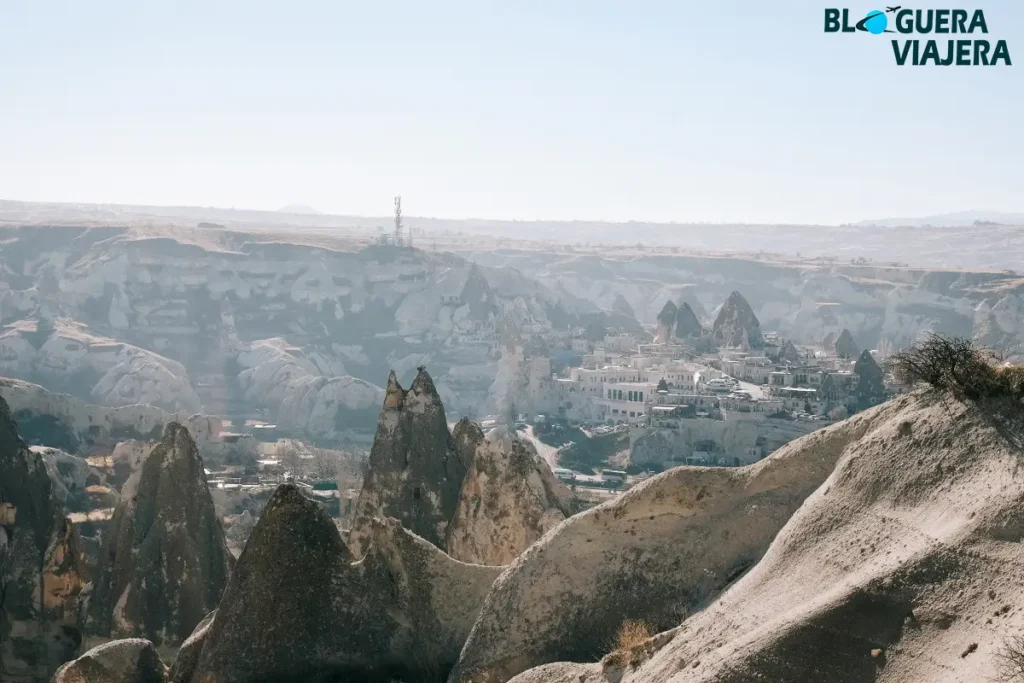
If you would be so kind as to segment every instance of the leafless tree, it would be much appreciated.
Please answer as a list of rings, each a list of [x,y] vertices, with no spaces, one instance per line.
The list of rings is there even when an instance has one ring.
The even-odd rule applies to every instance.
[[[309,449],[312,459],[312,471],[313,475],[322,480],[333,480],[338,477],[342,461],[342,453],[339,451],[315,447]]]
[[[997,669],[995,679],[998,683],[1024,683],[1024,636],[1016,635],[1008,639],[996,656],[997,662]]]
[[[1024,369],[1017,367],[998,367],[992,355],[974,346],[970,339],[933,334],[923,341],[907,349],[898,352],[889,359],[888,365],[897,381],[913,384],[923,382],[938,390],[947,391],[962,399],[1019,395],[1024,392]]]
[[[277,453],[281,464],[290,475],[297,478],[303,476],[305,467],[301,455],[299,448],[293,443],[290,442],[285,444],[279,445]]]

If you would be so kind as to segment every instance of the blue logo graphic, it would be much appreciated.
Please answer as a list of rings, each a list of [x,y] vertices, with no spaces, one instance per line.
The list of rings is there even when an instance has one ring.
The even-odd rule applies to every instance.
[[[856,25],[857,30],[865,30],[873,34],[880,34],[885,32],[887,27],[887,18],[884,12],[873,10],[867,14],[867,16]]]

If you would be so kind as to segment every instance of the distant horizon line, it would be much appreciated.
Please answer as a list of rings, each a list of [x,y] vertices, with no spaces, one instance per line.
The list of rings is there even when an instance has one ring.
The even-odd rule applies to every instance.
[[[807,227],[871,227],[874,223],[878,227],[915,227],[915,223],[930,219],[946,219],[963,214],[975,213],[1011,217],[1024,222],[1024,212],[1002,211],[983,209],[967,209],[927,215],[864,219],[839,223],[824,222],[709,220],[702,221],[629,219],[625,220],[584,218],[563,219],[557,218],[491,218],[474,216],[456,217],[419,215],[404,213],[403,219],[461,222],[522,223],[548,223],[622,225],[679,226],[700,226],[729,225],[753,227],[762,226]],[[368,214],[323,212],[310,205],[300,202],[292,202],[278,209],[268,209],[231,206],[205,206],[197,204],[136,204],[120,202],[88,201],[42,201],[0,198],[0,208],[4,204],[69,207],[110,207],[140,209],[176,210],[180,209],[259,213],[274,216],[298,216],[321,220],[334,218],[359,219],[389,222],[392,214],[372,215]],[[305,206],[311,212],[294,212],[284,210],[294,206]],[[879,225],[906,220],[906,225]]]

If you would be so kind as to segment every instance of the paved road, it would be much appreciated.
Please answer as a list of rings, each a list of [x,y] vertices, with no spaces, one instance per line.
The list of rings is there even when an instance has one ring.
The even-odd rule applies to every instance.
[[[549,467],[553,470],[558,467],[557,458],[558,449],[552,446],[545,444],[534,435],[532,426],[528,426],[523,430],[519,430],[519,434],[524,438],[532,443],[541,457],[548,463]]]

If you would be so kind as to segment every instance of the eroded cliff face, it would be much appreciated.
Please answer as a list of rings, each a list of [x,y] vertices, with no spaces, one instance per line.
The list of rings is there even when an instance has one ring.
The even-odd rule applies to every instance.
[[[400,377],[429,361],[441,392],[466,413],[481,405],[494,372],[487,345],[472,342],[493,330],[493,319],[505,309],[517,309],[541,325],[563,327],[596,307],[555,292],[509,268],[475,266],[457,257],[404,248],[361,245],[331,237],[204,230],[32,226],[2,230],[9,267],[0,280],[0,323],[13,327],[0,340],[0,371],[67,392],[52,382],[71,380],[77,396],[116,406],[143,400],[171,409],[222,415],[264,410],[280,424],[330,438],[373,429],[380,390],[373,381],[395,368]],[[51,320],[98,341],[80,345],[66,334],[38,334]],[[83,370],[71,377],[55,374],[59,366]],[[164,369],[187,381],[171,382]],[[40,344],[52,346],[40,361]]]
[[[500,427],[485,438],[476,424],[464,419],[455,427],[455,441],[469,451],[468,470],[461,490],[459,502],[448,530],[447,546],[449,555],[464,562],[497,566],[510,563],[533,543],[571,514],[569,489],[555,477],[547,464],[540,459],[533,446],[506,429]]]
[[[1005,341],[1004,333],[1010,333],[1012,348],[1018,348],[1024,315],[1014,311],[1024,289],[1020,276],[1008,272],[930,271],[920,268],[846,264],[794,263],[742,257],[713,257],[659,254],[624,259],[613,256],[544,253],[514,260],[518,268],[553,288],[610,310],[620,295],[632,306],[639,321],[653,327],[666,302],[687,302],[705,325],[714,318],[703,313],[719,307],[734,290],[746,298],[764,330],[776,331],[800,343],[818,343],[830,332],[837,336],[847,327],[861,349],[890,345],[897,349],[913,343],[920,334],[930,332],[970,336],[977,324],[975,308],[984,303],[977,315],[984,320],[998,302],[1008,298],[998,319],[984,322],[995,340]],[[500,253],[486,257],[486,263],[498,263],[513,257]],[[486,255],[475,251],[473,257],[484,261]]]
[[[147,404],[172,412],[200,412],[200,399],[192,387],[186,370],[182,364],[133,345],[89,333],[82,324],[64,318],[54,322],[44,319],[18,321],[0,336],[0,374],[44,384],[52,390],[67,392],[87,402],[113,407],[137,404]]]
[[[41,455],[31,451],[21,439],[7,403],[0,397],[0,599],[0,662],[6,681],[47,679],[56,667],[75,656],[83,637],[76,626],[78,616],[78,596],[87,581],[78,537],[55,494]]]
[[[143,637],[155,643],[181,644],[208,612],[217,607],[233,563],[206,482],[202,461],[187,429],[178,423],[169,423],[162,439],[149,453],[139,469],[126,482],[113,518],[88,605],[88,630],[104,637]]]
[[[348,540],[356,556],[360,557],[367,551],[373,518],[388,516],[398,519],[406,528],[440,548],[444,548],[447,530],[456,508],[466,468],[447,425],[444,407],[429,374],[422,367],[407,392],[401,387],[393,372],[389,377],[376,435],[370,452],[368,469],[357,504],[357,513]]]
[[[172,414],[150,405],[131,405],[115,408],[86,403],[67,394],[52,392],[38,385],[18,380],[0,377],[0,393],[7,402],[19,426],[24,439],[29,443],[58,448],[73,454],[90,446],[114,447],[123,440],[134,439],[146,441],[159,438],[168,422],[177,421],[185,425],[198,441],[204,442],[216,439],[222,430],[223,422],[218,418],[204,415]]]

